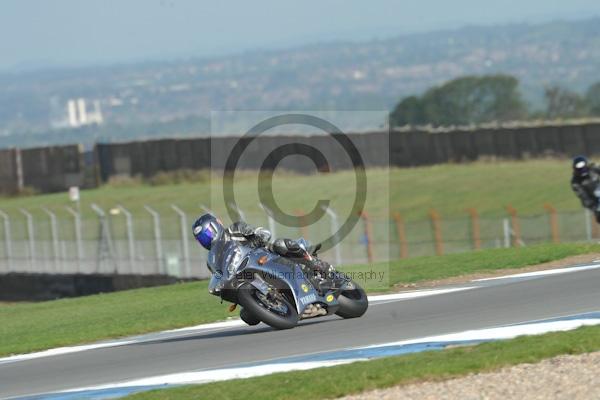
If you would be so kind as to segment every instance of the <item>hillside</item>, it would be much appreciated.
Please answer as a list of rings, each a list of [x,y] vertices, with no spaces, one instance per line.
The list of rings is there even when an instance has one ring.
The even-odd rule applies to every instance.
[[[207,132],[211,110],[343,109],[389,110],[401,97],[421,92],[431,86],[462,75],[500,72],[517,76],[527,99],[539,104],[544,85],[555,83],[580,91],[599,79],[597,73],[600,66],[600,18],[579,21],[567,21],[533,25],[520,24],[489,27],[467,27],[456,30],[406,35],[388,39],[357,43],[316,44],[287,50],[255,52],[210,59],[192,59],[167,62],[0,75],[0,146],[80,140],[86,142],[98,137],[103,139]],[[64,115],[67,99],[78,98],[100,102],[106,124],[98,128],[47,131]],[[37,132],[38,136],[23,135]]]

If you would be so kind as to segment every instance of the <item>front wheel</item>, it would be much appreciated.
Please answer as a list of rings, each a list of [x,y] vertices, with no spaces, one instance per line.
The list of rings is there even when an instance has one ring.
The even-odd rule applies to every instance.
[[[351,290],[345,290],[338,296],[339,307],[335,314],[345,319],[352,318],[356,318],[362,316],[367,311],[368,305],[368,299],[365,291],[361,287],[354,283],[355,288]]]
[[[270,326],[276,329],[289,329],[295,327],[298,321],[298,314],[292,302],[287,299],[283,293],[276,292],[272,295],[265,295],[249,283],[244,283],[238,290],[238,301],[248,313]]]
[[[251,326],[253,326],[258,325],[261,321],[249,312],[244,308],[240,311],[240,318],[247,324]]]

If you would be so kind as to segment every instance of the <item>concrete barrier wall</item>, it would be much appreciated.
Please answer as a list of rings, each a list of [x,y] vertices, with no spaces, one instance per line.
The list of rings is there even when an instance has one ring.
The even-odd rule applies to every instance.
[[[41,192],[65,191],[69,186],[90,184],[90,176],[97,176],[104,182],[117,175],[150,177],[160,172],[187,169],[194,170],[212,168],[222,169],[238,141],[247,143],[249,138],[219,137],[217,138],[168,139],[122,143],[96,144],[94,151],[94,163],[85,165],[81,147],[77,145],[20,150],[0,150],[0,193],[15,193],[27,185]],[[468,162],[483,158],[519,159],[544,156],[572,156],[578,154],[600,154],[600,123],[590,123],[579,125],[567,125],[461,129],[436,132],[418,129],[387,132],[376,132],[348,135],[362,157],[366,166],[416,166],[452,162]],[[348,157],[334,137],[325,135],[310,136],[261,136],[251,142],[237,166],[241,169],[258,169],[263,165],[274,168],[282,151],[280,146],[291,143],[312,146],[312,156],[322,153],[332,171],[351,168]],[[285,158],[278,166],[302,173],[314,172],[315,164],[304,156]],[[389,153],[389,159],[380,155]],[[326,166],[317,166],[321,170]]]
[[[96,275],[74,274],[43,274],[21,273],[12,273],[0,276],[0,301],[42,301],[68,297],[75,297],[145,287],[151,287],[176,283],[179,279],[166,275]]]
[[[235,137],[187,139],[169,139],[153,141],[112,144],[97,144],[96,149],[102,180],[106,181],[112,176],[120,175],[149,177],[163,171],[172,171],[182,169],[224,169],[230,154],[235,151],[237,142],[249,143],[237,165],[238,169],[257,169],[264,165],[271,170],[277,166],[302,173],[315,171],[315,165],[304,156],[282,158],[285,151],[281,146],[290,145],[298,147],[305,145],[310,146],[312,155],[322,154],[330,171],[352,168],[351,160],[334,136],[318,135],[320,136],[271,136],[259,137],[252,141]],[[380,155],[388,153],[389,134],[385,132],[347,135],[361,156],[366,166],[389,166],[389,159]],[[317,165],[319,169],[326,166]],[[320,157],[310,157],[316,160]]]
[[[85,174],[85,168],[83,158],[83,151],[81,145],[70,145],[66,146],[57,146],[38,148],[0,150],[0,193],[7,194],[15,194],[27,187],[43,193],[67,190],[71,186],[83,186]]]
[[[422,130],[365,133],[347,135],[357,148],[366,166],[414,166],[453,162],[468,162],[483,158],[518,159],[545,156],[563,156],[568,157],[578,154],[594,154],[600,152],[600,124],[543,126],[532,127],[460,129],[436,133]],[[224,168],[226,161],[238,142],[249,143],[249,138],[229,137],[220,138],[174,139],[113,144],[97,144],[96,149],[102,180],[106,182],[111,176],[120,175],[150,177],[160,172],[187,169]],[[280,146],[295,142],[296,146],[307,145],[313,147],[313,156],[322,153],[332,171],[351,168],[348,157],[333,136],[318,135],[314,136],[261,136],[252,141],[244,151],[245,156],[240,158],[238,169],[257,169],[264,165],[273,169],[281,153]],[[303,156],[285,158],[278,166],[302,173],[312,172],[316,167]],[[389,153],[389,159],[380,155]]]
[[[19,157],[18,150],[14,149],[9,149],[7,150],[0,150],[0,194],[11,195],[19,192],[22,185],[22,180],[20,179],[19,162],[18,164]]]
[[[67,189],[71,186],[83,186],[84,174],[83,152],[81,147],[77,145],[70,145],[68,146],[58,146],[39,148],[25,149],[20,151],[23,175],[23,182],[24,186],[30,187],[42,192],[50,192],[63,191]]]

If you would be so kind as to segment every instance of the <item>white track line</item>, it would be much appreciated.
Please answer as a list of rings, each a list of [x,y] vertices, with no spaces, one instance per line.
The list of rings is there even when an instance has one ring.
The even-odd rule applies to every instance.
[[[92,350],[126,345],[136,343],[146,342],[168,337],[170,338],[204,332],[210,330],[228,329],[246,326],[240,319],[233,319],[225,321],[182,328],[141,335],[116,341],[103,342],[92,344],[51,349],[39,352],[11,356],[0,359],[0,364],[4,363],[21,361],[67,354]],[[369,296],[369,301],[376,305],[392,302],[457,292],[477,288],[468,286],[455,288],[418,290],[409,292]],[[473,280],[472,282],[482,282],[495,280],[524,278],[546,276],[591,270],[600,268],[600,264],[593,264],[581,266],[539,271]]]
[[[246,326],[244,322],[237,318],[229,320],[170,330],[130,337],[121,340],[95,343],[91,344],[56,348],[38,352],[11,356],[0,359],[0,364],[68,354],[92,350],[121,346],[131,344],[147,342],[161,339],[172,338],[210,331],[235,328]],[[451,289],[429,290],[417,291],[386,295],[369,296],[369,300],[375,304],[384,304],[378,302],[385,302],[396,301],[455,292],[461,290],[471,289],[469,288],[453,288]]]
[[[600,325],[600,318],[582,318],[578,319],[534,322],[523,324],[487,328],[434,336],[375,345],[361,347],[359,348],[369,349],[381,347],[433,342],[445,342],[480,341],[503,340],[515,338],[519,336],[530,335],[538,335],[551,332],[569,331],[584,326]]]
[[[451,293],[473,289],[478,288],[475,286],[469,286],[467,287],[462,287],[442,289],[430,289],[413,291],[382,295],[368,296],[369,302],[375,304],[383,304],[396,301],[406,300],[424,297]]]
[[[164,331],[156,333],[137,336],[121,340],[102,342],[85,345],[71,346],[56,348],[32,353],[16,355],[0,358],[0,364],[30,360],[40,358],[62,355],[99,349],[121,346],[145,342],[160,339],[159,335],[165,335],[163,339],[175,337],[180,335],[168,335],[174,333],[178,333],[187,334],[191,331],[198,332],[232,328],[247,325],[239,319],[233,319],[231,320],[177,329]]]
[[[113,347],[136,343],[132,340],[125,340],[121,341],[117,341],[105,343],[101,343],[86,345],[67,347],[61,347],[33,353],[16,355],[0,358],[0,364],[34,359],[39,358],[55,356],[90,350],[99,349],[109,347]]]
[[[496,280],[504,279],[525,278],[531,277],[546,276],[558,274],[562,274],[596,269],[600,268],[600,264],[595,264],[593,265],[587,265],[575,267],[569,267],[557,269],[554,269],[523,273],[503,276],[488,278],[477,279],[470,282],[480,282]]]
[[[268,363],[246,367],[239,367],[200,371],[193,371],[163,375],[88,387],[67,390],[59,393],[65,393],[83,391],[138,387],[157,385],[199,384],[234,379],[256,377],[274,373],[317,368],[368,360],[366,357],[358,358],[321,361],[305,361],[294,363]],[[466,341],[485,341],[511,339],[523,335],[538,335],[546,333],[572,330],[583,326],[600,325],[600,318],[584,318],[580,319],[540,322],[467,331],[450,334],[441,335],[361,347],[357,347],[352,349],[376,349],[382,347],[399,346],[424,343],[441,342],[449,345]]]
[[[230,368],[197,372],[186,372],[145,378],[117,383],[65,390],[57,393],[66,393],[84,391],[90,391],[140,386],[190,384],[205,383],[255,377],[281,372],[304,370],[316,368],[351,363],[357,360],[337,360],[335,361],[323,361],[296,363],[289,363],[258,365],[249,367]]]

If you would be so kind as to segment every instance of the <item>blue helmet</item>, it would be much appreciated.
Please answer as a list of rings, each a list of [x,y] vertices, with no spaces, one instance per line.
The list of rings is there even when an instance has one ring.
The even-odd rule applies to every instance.
[[[196,239],[205,249],[210,250],[214,241],[220,238],[224,230],[223,226],[219,219],[210,214],[203,214],[193,225],[193,233]]]
[[[580,176],[584,176],[588,175],[589,171],[589,162],[585,156],[580,155],[573,158],[573,171],[575,175]]]

